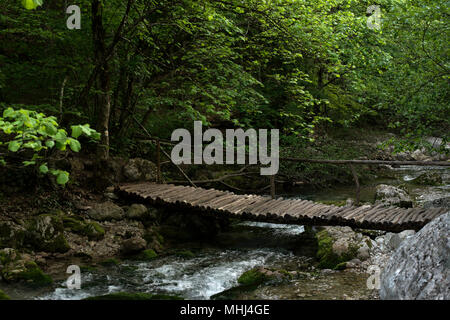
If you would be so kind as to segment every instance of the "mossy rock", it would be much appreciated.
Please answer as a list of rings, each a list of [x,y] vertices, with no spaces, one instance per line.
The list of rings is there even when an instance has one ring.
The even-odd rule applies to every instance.
[[[26,284],[31,287],[43,287],[48,286],[53,284],[53,280],[50,276],[46,274],[39,268],[35,262],[27,262],[25,265],[26,269],[16,275],[16,279],[25,281]]]
[[[252,269],[245,272],[238,278],[238,282],[240,285],[247,286],[257,286],[268,280],[268,277],[263,273],[257,269]]]
[[[109,258],[109,259],[104,260],[99,263],[100,265],[105,266],[115,266],[119,265],[119,261],[117,259],[113,258]]]
[[[176,252],[176,255],[183,258],[191,258],[195,257],[195,255],[192,251],[188,250],[181,250]]]
[[[83,272],[93,272],[97,270],[97,268],[92,266],[80,266],[80,271]]]
[[[0,291],[0,300],[10,300],[10,297],[7,295],[1,290]]]
[[[141,293],[137,293],[117,292],[119,293],[114,293],[100,296],[90,297],[83,300],[183,300],[183,298],[178,296],[167,295],[157,294]]]
[[[22,247],[26,232],[25,228],[22,226],[14,223],[10,221],[0,221],[0,248],[18,248]]]
[[[333,250],[333,245],[334,241],[326,230],[322,230],[316,234],[316,236],[318,243],[318,250],[316,256],[319,261],[318,267],[322,269],[335,269],[342,263],[351,260],[357,256],[358,246],[353,246],[349,247],[348,251],[340,255],[336,254]]]
[[[442,185],[443,181],[441,176],[439,173],[433,172],[425,172],[410,182],[414,183],[412,184],[421,185],[426,185],[435,186]]]
[[[36,217],[28,223],[26,236],[24,241],[26,245],[36,250],[55,253],[64,253],[71,249],[63,234],[64,228],[63,220],[60,216],[48,214],[43,214]]]
[[[68,217],[64,217],[63,220],[64,228],[72,232],[80,235],[87,236],[89,240],[100,240],[105,236],[105,231],[99,223],[95,222],[86,222],[82,220],[76,218]]]
[[[148,261],[152,260],[158,257],[158,254],[152,249],[148,249],[143,251],[137,256],[137,259],[141,260]]]
[[[347,262],[342,262],[338,264],[334,267],[334,270],[345,270],[347,267]]]

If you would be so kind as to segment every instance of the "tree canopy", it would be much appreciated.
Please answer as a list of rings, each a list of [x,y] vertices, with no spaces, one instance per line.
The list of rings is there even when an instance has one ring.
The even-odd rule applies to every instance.
[[[370,28],[368,8],[374,3],[364,0],[203,0],[74,0],[69,3],[81,7],[81,30],[69,30],[66,26],[66,3],[57,1],[17,0],[1,2],[0,7],[0,102],[3,110],[12,107],[39,111],[58,118],[63,126],[90,122],[102,136],[99,151],[102,158],[108,157],[110,150],[116,153],[132,153],[142,125],[153,135],[168,139],[172,130],[181,126],[189,128],[195,119],[218,128],[240,127],[279,128],[284,143],[307,143],[314,138],[313,132],[321,128],[358,126],[365,124],[387,126],[412,138],[434,135],[448,137],[450,116],[448,103],[449,81],[449,2],[442,0],[380,0],[380,28]]]

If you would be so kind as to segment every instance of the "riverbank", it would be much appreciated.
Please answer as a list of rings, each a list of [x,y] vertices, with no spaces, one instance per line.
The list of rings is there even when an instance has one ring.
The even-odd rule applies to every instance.
[[[354,230],[344,227],[308,227],[233,221],[221,218],[207,218],[194,212],[178,212],[160,209],[116,197],[111,187],[98,191],[82,188],[96,179],[91,160],[75,158],[68,162],[77,180],[65,190],[58,192],[39,190],[32,196],[21,193],[10,193],[0,199],[0,273],[2,277],[0,288],[13,299],[79,299],[121,292],[138,292],[179,296],[184,298],[205,299],[225,297],[246,299],[378,299],[378,292],[367,288],[370,266],[382,267],[401,242],[414,233],[387,234],[369,230]],[[383,167],[369,171],[373,178],[363,183],[361,197],[363,206],[381,202],[391,205],[434,207],[448,206],[450,175],[448,170],[437,168]],[[135,181],[141,179],[156,179],[155,164],[143,159],[116,159],[111,161],[103,179],[113,184],[119,181]],[[318,191],[304,186],[278,190],[283,197],[295,197],[339,205],[348,205],[354,197],[354,185],[339,185]],[[65,288],[66,270],[69,265],[79,265],[82,272],[83,286],[81,292]],[[252,269],[265,281],[242,288],[239,278]]]

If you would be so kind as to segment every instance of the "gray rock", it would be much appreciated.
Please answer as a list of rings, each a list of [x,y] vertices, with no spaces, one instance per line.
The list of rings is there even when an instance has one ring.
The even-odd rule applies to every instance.
[[[8,247],[17,248],[21,247],[23,243],[24,238],[26,231],[24,227],[11,221],[0,221],[0,248]]]
[[[71,249],[64,235],[64,228],[62,220],[60,216],[48,214],[43,214],[34,218],[28,223],[24,241],[25,245],[33,249],[41,251],[57,253],[64,253]]]
[[[446,300],[450,299],[450,211],[448,213],[437,218],[428,224],[413,236],[405,239],[398,249],[390,258],[381,274],[380,298],[384,299],[411,299],[426,300],[431,299]]]
[[[411,182],[418,185],[439,185],[443,183],[442,178],[440,174],[436,172],[426,172],[413,179]]]
[[[425,161],[430,160],[429,157],[425,154],[426,150],[423,148],[422,148],[414,151],[411,155],[412,158],[417,161]]]
[[[157,171],[156,165],[151,161],[139,158],[131,159],[127,163],[123,168],[123,176],[130,181],[156,181]]]
[[[116,220],[120,220],[124,218],[124,210],[120,207],[112,202],[108,201],[107,202],[94,204],[91,209],[88,210],[87,215],[91,218],[95,220],[101,221]]]
[[[403,241],[409,237],[413,236],[416,232],[413,230],[406,230],[399,233],[390,233],[385,237],[387,238],[389,247],[393,250],[395,250],[400,246]]]
[[[148,212],[148,210],[146,206],[141,204],[132,204],[128,209],[126,213],[127,218],[134,220],[140,220],[145,218]]]
[[[381,184],[376,187],[375,201],[376,200],[375,204],[383,204],[387,206],[398,206],[408,208],[412,207],[412,200],[406,191],[397,187],[383,184]]]
[[[440,198],[424,202],[423,205],[423,207],[427,209],[432,208],[436,208],[440,207],[445,208],[449,208],[450,210],[450,197],[442,197],[444,198]]]
[[[145,240],[141,237],[135,236],[137,237],[130,238],[123,241],[121,247],[121,252],[125,255],[133,254],[145,250],[147,244]]]

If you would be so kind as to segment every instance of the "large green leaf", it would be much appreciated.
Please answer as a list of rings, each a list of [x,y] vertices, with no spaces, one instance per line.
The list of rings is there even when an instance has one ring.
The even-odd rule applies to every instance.
[[[8,150],[12,152],[17,152],[21,146],[23,144],[15,140],[10,142],[9,143]]]
[[[39,171],[44,174],[48,173],[49,170],[46,164],[44,164],[39,167]]]
[[[79,152],[81,149],[81,145],[79,141],[75,139],[70,138],[69,141],[69,145],[72,151],[77,152]]]
[[[58,175],[57,176],[57,183],[61,185],[65,185],[69,180],[69,173],[65,171],[59,171]]]

